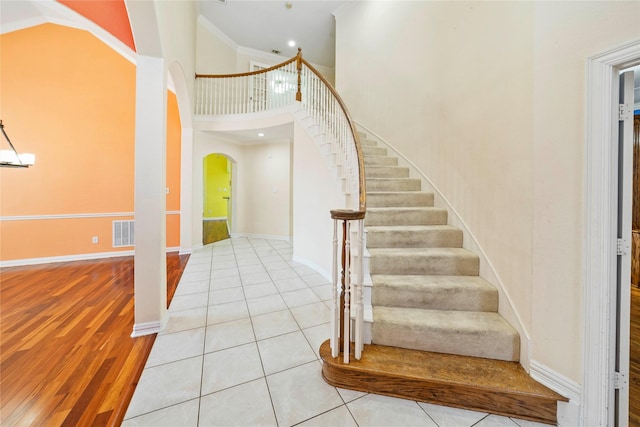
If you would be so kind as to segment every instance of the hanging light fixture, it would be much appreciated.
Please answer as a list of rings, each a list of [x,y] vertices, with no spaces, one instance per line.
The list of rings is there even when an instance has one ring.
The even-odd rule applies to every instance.
[[[25,168],[33,165],[35,161],[35,155],[30,153],[17,154],[18,153],[13,145],[4,129],[4,126],[1,119],[0,121],[0,128],[4,137],[10,146],[11,150],[0,150],[0,167],[21,167]]]

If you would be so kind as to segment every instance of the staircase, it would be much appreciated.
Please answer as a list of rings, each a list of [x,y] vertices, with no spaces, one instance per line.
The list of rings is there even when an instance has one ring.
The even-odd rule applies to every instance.
[[[372,282],[371,301],[373,307],[372,344],[364,347],[362,359],[346,364],[330,357],[328,341],[320,349],[323,360],[323,377],[331,384],[341,387],[504,415],[556,425],[556,404],[565,398],[531,379],[519,363],[520,339],[518,332],[498,314],[498,293],[495,287],[479,276],[479,256],[463,248],[463,232],[448,224],[447,209],[434,207],[434,195],[421,189],[421,179],[410,178],[409,168],[398,166],[398,158],[388,155],[387,150],[361,134],[367,187],[366,246],[370,254],[369,267]]]
[[[511,361],[519,361],[520,341],[517,331],[498,314],[498,292],[494,287],[479,276],[479,257],[462,247],[463,238],[462,231],[447,224],[447,210],[433,207],[434,194],[421,191],[421,180],[409,178],[409,168],[398,166],[398,158],[387,155],[386,148],[376,146],[374,141],[363,138],[368,207],[365,222],[367,233],[367,247],[370,253],[370,271],[373,284],[372,295],[373,315],[372,342],[376,344],[428,351]]]

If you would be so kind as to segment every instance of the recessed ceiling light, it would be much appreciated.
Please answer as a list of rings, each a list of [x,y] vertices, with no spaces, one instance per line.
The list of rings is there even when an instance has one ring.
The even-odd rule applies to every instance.
[[[264,137],[264,133],[261,132],[259,133],[258,134],[259,137]]]
[[[290,47],[294,47],[296,44],[296,42],[292,40],[291,39],[288,43],[289,48]]]

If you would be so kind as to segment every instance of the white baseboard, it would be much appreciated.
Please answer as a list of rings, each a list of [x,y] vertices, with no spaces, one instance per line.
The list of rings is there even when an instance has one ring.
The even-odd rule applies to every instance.
[[[261,239],[274,240],[288,241],[288,242],[292,241],[290,236],[273,235],[258,234],[248,233],[232,233],[231,232],[230,237],[234,238],[237,237],[241,237]]]
[[[292,261],[302,264],[316,271],[317,272],[330,282],[334,281],[333,280],[331,272],[327,271],[320,267],[316,264],[304,258],[299,257],[294,255],[292,257]]]
[[[530,362],[530,374],[533,379],[563,396],[569,399],[569,402],[558,402],[558,410],[557,414],[559,427],[575,427],[580,425],[581,388],[580,385],[558,373],[539,362],[532,360]]]
[[[134,256],[134,250],[124,250],[126,251],[103,252],[84,254],[79,254],[59,256],[50,257],[32,258],[0,261],[0,268],[31,265],[78,261],[91,260],[117,257]],[[171,247],[166,248],[166,252],[173,252],[180,251],[180,247]]]
[[[133,329],[131,336],[133,338],[149,335],[153,334],[158,333],[163,330],[167,323],[169,317],[165,314],[162,320],[158,321],[139,323],[141,324],[134,324]]]

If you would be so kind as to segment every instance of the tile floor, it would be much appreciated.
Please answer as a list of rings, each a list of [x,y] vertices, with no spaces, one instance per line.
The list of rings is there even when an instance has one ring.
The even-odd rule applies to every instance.
[[[168,426],[173,427],[206,426],[361,426],[391,426],[488,427],[493,426],[540,427],[544,424],[335,388],[322,381],[318,348],[329,335],[329,304],[331,297],[331,284],[313,269],[291,261],[292,247],[287,241],[243,238],[233,238],[206,246],[191,255],[169,309],[170,318],[164,331],[158,335],[125,417],[122,426]]]

